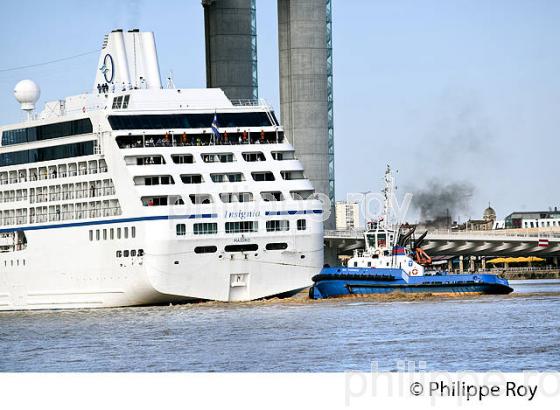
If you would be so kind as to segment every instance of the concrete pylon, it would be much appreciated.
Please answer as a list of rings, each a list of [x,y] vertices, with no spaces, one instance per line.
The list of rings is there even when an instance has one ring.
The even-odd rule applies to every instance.
[[[306,175],[314,186],[316,192],[328,195],[334,199],[334,179],[330,185],[329,170],[329,76],[328,62],[329,50],[327,24],[330,18],[330,0],[278,0],[278,25],[281,121],[287,137],[295,147],[298,158],[303,163]],[[325,229],[334,229],[334,211],[325,223]],[[334,200],[331,204],[334,210]]]
[[[221,88],[230,99],[254,100],[258,98],[257,59],[256,15],[255,0],[203,0],[205,27],[206,53],[206,75],[208,88]]]

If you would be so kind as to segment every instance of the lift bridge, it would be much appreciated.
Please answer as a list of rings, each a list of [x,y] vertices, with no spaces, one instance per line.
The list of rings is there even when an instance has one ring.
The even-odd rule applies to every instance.
[[[550,257],[557,258],[560,254],[560,232],[530,233],[513,233],[512,231],[502,232],[496,230],[492,231],[463,231],[459,232],[443,231],[435,231],[429,232],[422,243],[422,248],[432,257],[444,256],[448,257],[459,256],[475,256],[479,257],[498,256],[514,257],[521,256],[536,256],[544,258]],[[326,230],[324,235],[326,248],[331,254],[342,255],[349,255],[356,249],[363,249],[365,245],[364,240],[364,230]]]

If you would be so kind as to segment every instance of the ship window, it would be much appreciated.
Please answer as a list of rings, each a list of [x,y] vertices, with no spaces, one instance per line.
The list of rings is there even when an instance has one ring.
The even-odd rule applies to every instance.
[[[126,257],[130,256],[129,255],[129,250],[124,250],[123,252],[123,256]]]
[[[122,257],[122,251],[118,250],[117,252],[116,250],[116,257],[118,258]]]
[[[195,223],[193,226],[193,231],[195,235],[212,234],[217,234],[217,223]]]
[[[114,240],[114,228],[110,228],[110,240]]]
[[[124,229],[124,239],[128,239],[129,233],[129,229],[130,228],[126,227]]]
[[[221,127],[235,128],[242,127],[266,127],[272,125],[270,120],[266,112],[262,111],[260,112],[222,113],[175,114],[121,115],[113,115],[109,116],[109,122],[113,130],[130,129],[169,129],[192,128],[210,128],[214,117],[216,114]],[[274,113],[270,112],[271,116],[274,117]]]
[[[386,245],[386,234],[384,233],[379,233],[377,236],[377,242],[376,247],[381,248],[385,247]]]
[[[242,173],[229,173],[225,174],[211,174],[211,178],[213,182],[217,183],[234,182],[241,182],[244,180],[243,175]]]
[[[283,201],[284,199],[282,193],[279,191],[271,191],[267,192],[261,192],[261,196],[263,200],[267,202],[272,201]]]
[[[125,95],[123,101],[122,105],[122,109],[127,109],[129,104],[130,99],[130,95]]]
[[[96,230],[96,240],[99,241],[100,239],[100,230]]]
[[[134,181],[135,185],[145,185],[149,186],[154,185],[165,185],[174,184],[173,178],[168,175],[164,175],[160,176],[140,176],[134,177]]]
[[[131,256],[134,256],[132,257],[136,256],[136,250],[131,250]]]
[[[298,220],[297,221],[297,230],[299,231],[306,230],[306,220],[304,219],[300,219]]]
[[[193,174],[189,175],[181,175],[181,179],[183,183],[188,184],[199,184],[203,182],[203,180],[202,175],[198,174]]]
[[[354,267],[358,267],[358,262],[354,262]]]
[[[279,161],[284,160],[291,160],[295,159],[294,152],[295,151],[277,151],[271,153],[273,158],[274,159]]]
[[[266,222],[266,228],[267,232],[288,231],[289,229],[289,221],[287,220],[270,220]]]
[[[141,199],[143,206],[158,206],[177,205],[183,205],[184,201],[182,200],[181,196],[177,195],[169,195],[171,196],[146,197],[142,197]]]
[[[118,96],[113,99],[112,109],[120,109],[122,103],[123,97],[124,96]]]
[[[293,180],[304,179],[305,177],[303,173],[303,171],[281,171],[281,175],[284,180]]]
[[[368,261],[367,264],[368,267],[371,267],[372,265],[371,261]]]
[[[274,176],[272,172],[253,172],[252,175],[254,181],[273,181],[275,180]]]
[[[250,162],[264,161],[266,160],[264,154],[261,152],[243,152],[242,155],[245,161]]]
[[[179,164],[186,164],[186,163],[190,164],[194,162],[194,160],[193,155],[189,154],[184,154],[180,155],[172,155],[172,159],[174,163]]]
[[[89,232],[89,240],[92,241],[93,241],[93,232],[91,229]]]
[[[226,230],[226,233],[237,233],[254,232],[258,232],[258,223],[255,221],[242,221],[238,222],[226,222],[225,226]]]
[[[225,251],[228,252],[242,252],[257,251],[258,249],[258,245],[256,244],[242,244],[238,245],[229,245],[225,246]]]
[[[94,154],[94,141],[87,141],[89,142],[60,145],[49,147],[34,149],[19,151],[8,153],[0,154],[0,167],[23,164],[55,160],[60,159],[90,155]]]
[[[214,163],[218,162],[223,163],[229,163],[234,162],[234,155],[231,153],[218,153],[214,154],[201,154],[201,157],[204,163]]]
[[[194,252],[198,254],[207,253],[214,253],[217,251],[217,247],[215,246],[200,246],[194,248]]]
[[[127,165],[156,165],[165,164],[165,161],[162,156],[157,155],[153,156],[126,156],[125,161]]]
[[[103,229],[103,240],[107,240],[107,229]]]
[[[93,128],[90,118],[63,122],[33,127],[3,131],[2,134],[2,144],[3,146],[50,139],[70,136],[91,133],[93,132]]]
[[[225,203],[249,202],[253,201],[253,194],[249,192],[241,192],[239,193],[223,193],[219,194],[221,200]]]
[[[212,196],[208,194],[190,194],[189,197],[192,203],[195,204],[208,204],[213,203]]]
[[[133,226],[131,228],[131,238],[135,238],[136,236],[136,228],[137,227]]]
[[[178,236],[182,236],[186,235],[186,225],[184,224],[177,224],[176,227],[176,235]]]
[[[292,197],[292,199],[297,200],[304,200],[313,199],[312,197],[315,191],[311,190],[303,190],[301,191],[290,191],[290,193]]]
[[[288,245],[287,243],[269,243],[266,245],[266,249],[269,250],[282,250],[287,249]]]
[[[143,249],[139,249],[138,252],[138,256],[142,256],[144,255],[144,251]]]
[[[121,228],[117,228],[117,239],[121,239]]]

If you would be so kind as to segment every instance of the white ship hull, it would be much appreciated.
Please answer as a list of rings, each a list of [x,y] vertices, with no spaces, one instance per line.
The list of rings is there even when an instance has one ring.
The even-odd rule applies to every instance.
[[[287,242],[291,248],[297,246],[297,250],[247,252],[226,254],[222,252],[193,256],[192,248],[205,242],[218,246],[231,242],[226,239],[214,238],[200,241],[193,237],[179,241],[175,238],[150,240],[150,236],[158,231],[170,231],[170,221],[134,221],[138,233],[134,239],[92,242],[88,238],[89,226],[28,231],[28,247],[18,252],[0,254],[2,269],[0,288],[0,310],[86,308],[146,305],[196,300],[245,301],[268,297],[311,286],[311,277],[316,274],[323,261],[322,239],[313,233],[305,236],[276,235],[274,240]],[[116,257],[116,251],[144,249],[144,256]],[[97,227],[104,229],[123,227],[131,223],[109,223]],[[251,243],[264,245],[270,237],[251,237]]]

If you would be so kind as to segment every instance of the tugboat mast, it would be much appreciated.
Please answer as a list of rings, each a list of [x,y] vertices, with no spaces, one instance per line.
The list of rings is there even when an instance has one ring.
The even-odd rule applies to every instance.
[[[393,198],[395,189],[394,182],[394,178],[392,174],[391,169],[388,164],[387,166],[384,178],[385,184],[383,191],[384,195],[384,199],[383,214],[381,222],[380,227],[387,229],[392,228],[392,214],[393,214],[392,210]]]

